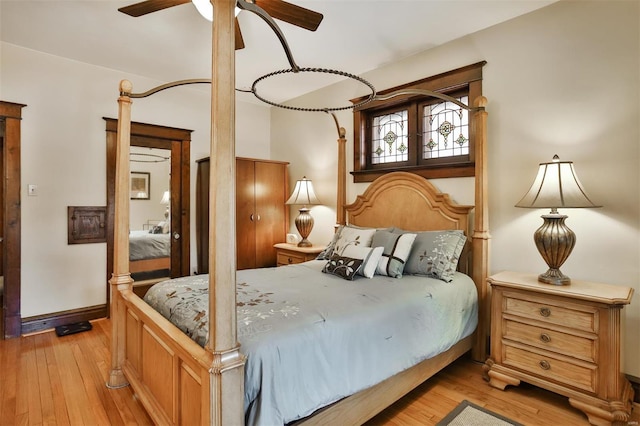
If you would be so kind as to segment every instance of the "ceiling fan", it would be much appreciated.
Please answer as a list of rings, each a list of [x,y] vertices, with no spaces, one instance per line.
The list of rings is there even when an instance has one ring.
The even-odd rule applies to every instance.
[[[271,17],[314,32],[318,27],[323,18],[322,14],[313,11],[282,0],[249,0],[248,2],[262,9]],[[133,17],[139,17],[147,14],[187,3],[191,3],[192,0],[147,0],[117,9],[121,12]],[[236,50],[244,48],[244,43],[237,18],[235,24],[235,30]]]

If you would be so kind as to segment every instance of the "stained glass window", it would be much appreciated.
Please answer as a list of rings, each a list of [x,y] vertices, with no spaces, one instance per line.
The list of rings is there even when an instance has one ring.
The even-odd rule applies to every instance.
[[[469,130],[468,111],[451,102],[442,102],[425,106],[423,109],[423,129],[422,158],[427,159],[447,157],[465,155],[469,155]],[[468,96],[455,98],[465,104],[468,104]]]
[[[386,173],[400,170],[429,178],[471,177],[475,174],[474,120],[476,115],[458,104],[467,105],[482,96],[482,72],[484,61],[384,90],[380,94],[397,93],[388,99],[383,98],[354,109],[354,150],[352,175],[355,182],[370,182]],[[351,100],[355,105],[366,98],[362,97]],[[447,95],[445,100],[438,93]]]
[[[374,117],[371,132],[372,143],[371,156],[371,164],[377,164],[407,161],[408,157],[408,110],[401,110],[395,112]]]

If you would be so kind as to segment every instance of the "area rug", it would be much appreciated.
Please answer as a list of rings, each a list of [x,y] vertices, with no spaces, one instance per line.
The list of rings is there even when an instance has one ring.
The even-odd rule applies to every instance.
[[[496,413],[489,411],[464,399],[459,405],[437,424],[437,426],[513,426],[522,426],[522,425]]]

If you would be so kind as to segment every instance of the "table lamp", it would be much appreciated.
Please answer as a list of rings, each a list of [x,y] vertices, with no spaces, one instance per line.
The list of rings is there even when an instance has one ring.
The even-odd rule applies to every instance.
[[[311,180],[308,180],[304,175],[302,179],[297,181],[292,194],[285,204],[290,205],[303,205],[299,210],[299,215],[296,217],[295,222],[296,227],[301,237],[301,240],[298,244],[299,247],[311,247],[312,243],[307,239],[313,227],[314,221],[313,217],[310,215],[308,206],[320,204],[320,202],[317,198],[314,191]]]
[[[166,205],[166,207],[164,215],[166,220],[168,219],[169,213],[170,196],[170,192],[169,191],[165,191],[160,202],[162,204]]]
[[[538,173],[530,189],[516,205],[516,207],[531,208],[551,208],[550,214],[542,215],[544,223],[534,234],[534,240],[537,248],[549,268],[546,272],[538,276],[538,280],[545,283],[557,285],[565,285],[570,284],[570,278],[562,273],[559,268],[568,258],[575,244],[576,238],[575,233],[564,223],[568,216],[558,213],[558,208],[574,208],[601,207],[592,202],[586,193],[576,174],[572,161],[560,161],[558,156],[554,154],[553,161],[546,163],[540,163]]]

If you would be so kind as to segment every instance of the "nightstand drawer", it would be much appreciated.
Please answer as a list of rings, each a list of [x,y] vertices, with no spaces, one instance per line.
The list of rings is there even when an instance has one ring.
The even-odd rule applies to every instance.
[[[506,386],[527,382],[568,397],[570,404],[586,413],[591,424],[600,425],[622,424],[629,420],[634,391],[621,370],[620,353],[621,332],[620,327],[620,310],[631,301],[634,289],[572,279],[570,285],[557,286],[539,282],[535,274],[505,271],[488,277],[491,288],[491,355],[485,364],[486,374],[491,386],[504,390]]]
[[[525,300],[515,297],[504,297],[504,312],[507,313],[524,317],[577,330],[592,332],[596,332],[598,328],[597,317],[598,311],[589,307],[569,307],[569,303],[560,306],[548,301],[536,301],[534,297],[529,297],[530,300]]]
[[[507,339],[548,350],[568,356],[591,362],[597,362],[597,348],[595,340],[585,337],[569,334],[515,321],[505,320],[503,327],[503,337]]]
[[[277,266],[283,266],[302,263],[315,259],[320,252],[325,248],[323,247],[314,246],[310,247],[299,247],[294,244],[282,243],[278,243],[273,246],[276,248],[276,256]]]
[[[579,362],[575,363],[555,357],[551,354],[544,351],[537,353],[513,346],[505,342],[503,345],[503,361],[504,365],[511,366],[530,373],[544,379],[567,385],[590,392],[595,392],[597,383],[597,366],[586,363]]]
[[[278,251],[277,256],[277,265],[284,265],[301,263],[305,261],[305,255],[300,253]]]

